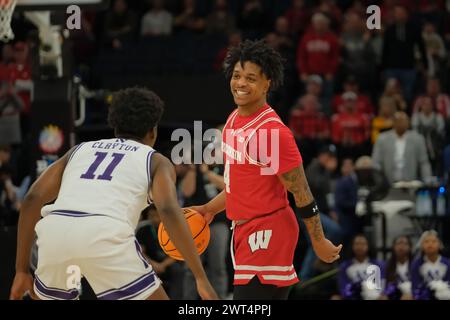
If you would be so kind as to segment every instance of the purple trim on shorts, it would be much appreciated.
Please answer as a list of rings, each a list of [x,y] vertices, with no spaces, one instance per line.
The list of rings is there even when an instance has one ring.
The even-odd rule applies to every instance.
[[[132,298],[143,292],[143,291],[156,285],[156,278],[155,274],[152,270],[151,272],[147,274],[142,276],[130,283],[125,285],[120,288],[116,289],[112,289],[104,292],[97,295],[98,299],[105,300],[112,300],[127,299]]]
[[[34,281],[35,287],[40,294],[49,298],[54,299],[72,300],[76,299],[79,295],[79,291],[76,289],[67,290],[63,290],[61,289],[48,287],[36,276]]]
[[[142,253],[142,248],[136,238],[135,240],[134,240],[137,253],[139,257],[142,261],[145,267],[146,268],[150,267],[149,266],[147,262]]]
[[[83,212],[70,210],[55,210],[49,213],[49,214],[53,215],[57,215],[74,217],[78,217],[97,216],[106,216],[102,214],[96,214]]]

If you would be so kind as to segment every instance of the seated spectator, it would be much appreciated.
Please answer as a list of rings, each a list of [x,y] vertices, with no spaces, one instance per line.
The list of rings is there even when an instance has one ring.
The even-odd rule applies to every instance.
[[[392,129],[394,116],[396,109],[395,100],[389,97],[382,97],[379,101],[379,112],[377,117],[372,120],[372,131],[371,135],[372,143],[375,143],[380,133],[388,130]]]
[[[352,92],[346,92],[343,96],[343,106],[341,112],[332,117],[331,131],[332,133],[331,137],[333,142],[338,145],[342,156],[347,157],[357,157],[366,153],[367,143],[370,137],[370,123],[369,118],[365,115],[357,112],[356,107],[357,95]]]
[[[432,77],[437,76],[443,66],[446,56],[446,49],[443,40],[440,35],[436,32],[436,28],[434,24],[430,22],[426,22],[423,26],[422,31],[422,37],[424,41],[427,56],[428,64],[428,69],[427,76]],[[420,55],[416,47],[416,54],[417,60]]]
[[[419,300],[428,300],[432,299],[443,300],[450,300],[450,259],[443,257],[440,253],[443,247],[438,235],[436,231],[432,230],[423,232],[418,244],[420,255],[411,265],[411,273],[412,291],[414,299]]]
[[[354,76],[348,76],[345,81],[343,87],[343,93],[335,96],[332,103],[333,111],[335,113],[341,112],[341,108],[343,104],[343,95],[347,92],[352,92],[357,95],[356,106],[356,110],[360,113],[364,114],[370,117],[374,116],[374,108],[368,96],[364,95],[365,94],[360,93],[358,82]]]
[[[169,36],[172,32],[173,17],[171,13],[164,8],[165,3],[164,0],[151,0],[152,6],[151,10],[146,13],[143,17],[141,23],[141,36],[145,37],[150,36]]]
[[[306,95],[301,98],[298,105],[291,111],[289,122],[289,126],[292,131],[300,149],[304,156],[303,160],[306,166],[308,164],[310,159],[316,156],[319,147],[320,148],[329,138],[330,132],[330,125],[329,121],[323,113],[319,111],[319,105],[317,99],[314,95]],[[309,157],[305,160],[305,156]]]
[[[306,169],[306,174],[312,194],[314,194],[320,212],[320,216],[325,236],[334,243],[340,243],[341,239],[341,231],[337,222],[337,218],[336,214],[328,201],[333,193],[332,186],[332,176],[337,166],[336,149],[334,145],[325,146],[320,150],[317,158],[312,161]],[[315,268],[317,258],[311,245],[309,237],[307,239],[309,245],[300,270],[300,278],[304,281],[315,276],[317,272]],[[300,228],[306,232],[306,227],[302,221],[300,221]]]
[[[305,0],[293,0],[290,8],[286,12],[284,16],[287,18],[291,35],[296,39],[300,38],[306,30],[310,22],[311,14],[310,10],[305,6]]]
[[[214,6],[213,11],[207,16],[206,21],[206,32],[212,34],[217,34],[225,36],[236,30],[236,25],[235,16],[228,10],[227,5],[227,0],[216,0]]]
[[[430,97],[425,97],[420,100],[419,110],[412,115],[412,128],[424,137],[426,145],[428,156],[434,172],[439,175],[441,174],[442,161],[442,151],[445,145],[445,123],[442,116],[434,111],[434,106]]]
[[[449,95],[442,92],[440,83],[439,79],[435,78],[428,78],[426,86],[426,91],[425,95],[419,96],[415,101],[412,111],[414,112],[418,111],[422,98],[428,96],[433,100],[433,105],[436,106],[436,111],[446,120],[450,118],[450,99]]]
[[[335,190],[335,210],[337,214],[339,223],[343,233],[343,239],[344,246],[350,243],[351,239],[357,234],[362,232],[363,228],[364,218],[356,213],[356,209],[358,202],[363,203],[366,211],[372,208],[366,205],[373,201],[380,200],[386,196],[389,186],[387,180],[381,172],[374,167],[371,158],[367,156],[361,156],[356,162],[354,171],[349,164],[349,173],[343,176],[337,180]],[[370,212],[366,212],[370,217]]]
[[[341,169],[342,176],[336,182],[334,197],[334,208],[337,215],[337,219],[342,231],[344,248],[346,247],[354,236],[362,231],[362,220],[355,214],[355,210],[358,199],[357,193],[358,187],[357,177],[354,170],[353,160],[348,158],[344,160]],[[346,166],[343,166],[345,162]]]
[[[385,275],[386,285],[383,295],[386,299],[395,300],[413,300],[412,292],[410,267],[412,260],[412,244],[410,238],[406,236],[398,236],[393,242],[391,254],[390,258],[386,263]]]
[[[349,158],[344,158],[342,161],[341,167],[341,171],[340,172],[342,177],[350,176],[354,171],[354,163],[353,159]]]
[[[204,18],[200,16],[196,6],[196,0],[183,0],[183,6],[182,10],[179,14],[175,16],[174,23],[174,27],[177,32],[184,31],[196,33],[199,32],[203,32],[205,28],[205,22]]]
[[[133,37],[135,33],[136,29],[137,16],[130,10],[128,8],[127,2],[124,0],[115,0],[112,7],[112,10],[107,12],[105,17],[104,32],[106,38],[106,42],[111,45],[115,49],[119,49],[123,47],[124,43],[130,41]]]
[[[390,78],[386,83],[384,91],[382,95],[382,97],[389,97],[393,99],[394,99],[396,106],[396,111],[407,111],[407,105],[406,101],[403,96],[401,90],[400,82],[394,78]]]
[[[323,82],[322,78],[318,75],[311,75],[307,77],[306,86],[306,90],[304,96],[311,95],[315,96],[316,97],[319,104],[318,106],[318,110],[322,112],[327,116],[331,115],[332,114],[330,106],[325,97],[322,89],[323,83]],[[300,102],[303,96],[299,99]]]
[[[428,157],[425,141],[423,137],[415,131],[409,130],[409,118],[407,114],[403,112],[397,112],[394,116],[394,122],[393,129],[380,134],[374,146],[372,156],[375,166],[383,172],[391,184],[398,181],[407,181],[418,180],[427,181],[431,176],[431,168]]]
[[[351,246],[351,258],[342,262],[339,267],[338,284],[341,298],[347,300],[375,300],[380,298],[384,284],[384,278],[381,278],[381,289],[372,289],[367,286],[367,282],[369,274],[369,266],[373,265],[379,268],[380,272],[380,276],[383,276],[384,265],[373,257],[373,253],[369,249],[369,242],[365,235],[359,234],[354,237]]]

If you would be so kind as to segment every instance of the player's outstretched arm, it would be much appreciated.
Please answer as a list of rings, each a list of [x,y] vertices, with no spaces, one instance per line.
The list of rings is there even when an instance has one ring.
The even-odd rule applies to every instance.
[[[18,226],[16,261],[16,273],[10,293],[10,299],[21,299],[27,290],[35,298],[33,291],[33,279],[29,270],[29,264],[32,246],[35,236],[34,228],[36,224],[40,219],[41,208],[46,204],[56,199],[60,188],[63,173],[67,162],[68,156],[71,150],[67,154],[55,162],[41,174],[39,178],[34,182],[24,199],[20,212]]]
[[[330,263],[340,258],[339,253],[342,248],[342,245],[334,246],[324,235],[320,218],[319,211],[309,187],[302,164],[300,166],[278,176],[285,187],[294,195],[295,201],[304,222],[307,228],[314,249],[318,257],[325,262]]]
[[[175,187],[176,177],[174,168],[168,159],[160,154],[154,154],[152,157],[152,197],[163,224],[168,233],[171,240],[182,255],[195,276],[197,285],[197,289],[202,299],[219,299],[207,278],[196,249],[194,243],[193,239],[182,210],[179,206]]]
[[[196,211],[202,214],[208,223],[208,224],[211,223],[215,216],[217,214],[225,210],[225,201],[226,199],[225,190],[222,190],[217,196],[212,199],[207,203],[203,205],[189,207]]]

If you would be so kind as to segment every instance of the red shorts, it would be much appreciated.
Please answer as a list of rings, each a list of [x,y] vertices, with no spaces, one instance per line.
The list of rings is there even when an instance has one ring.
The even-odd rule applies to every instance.
[[[235,271],[234,280],[234,285],[245,285],[256,275],[261,283],[266,284],[273,284],[281,287],[293,285],[299,281],[293,265],[294,252],[298,241],[299,229],[297,220],[291,207],[285,207],[269,215],[256,218],[234,227],[232,243],[234,246],[231,251]]]

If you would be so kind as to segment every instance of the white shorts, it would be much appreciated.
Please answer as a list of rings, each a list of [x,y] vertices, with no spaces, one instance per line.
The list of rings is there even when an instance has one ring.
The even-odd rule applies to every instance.
[[[161,283],[151,266],[145,259],[131,227],[124,223],[105,216],[85,214],[64,210],[64,212],[51,214],[40,220],[36,226],[38,253],[38,264],[35,274],[34,290],[40,299],[78,299],[79,293],[78,289],[71,289],[74,277],[70,268],[79,268],[81,274],[89,283],[99,299],[112,300],[132,299],[134,300],[145,299],[155,292]]]

